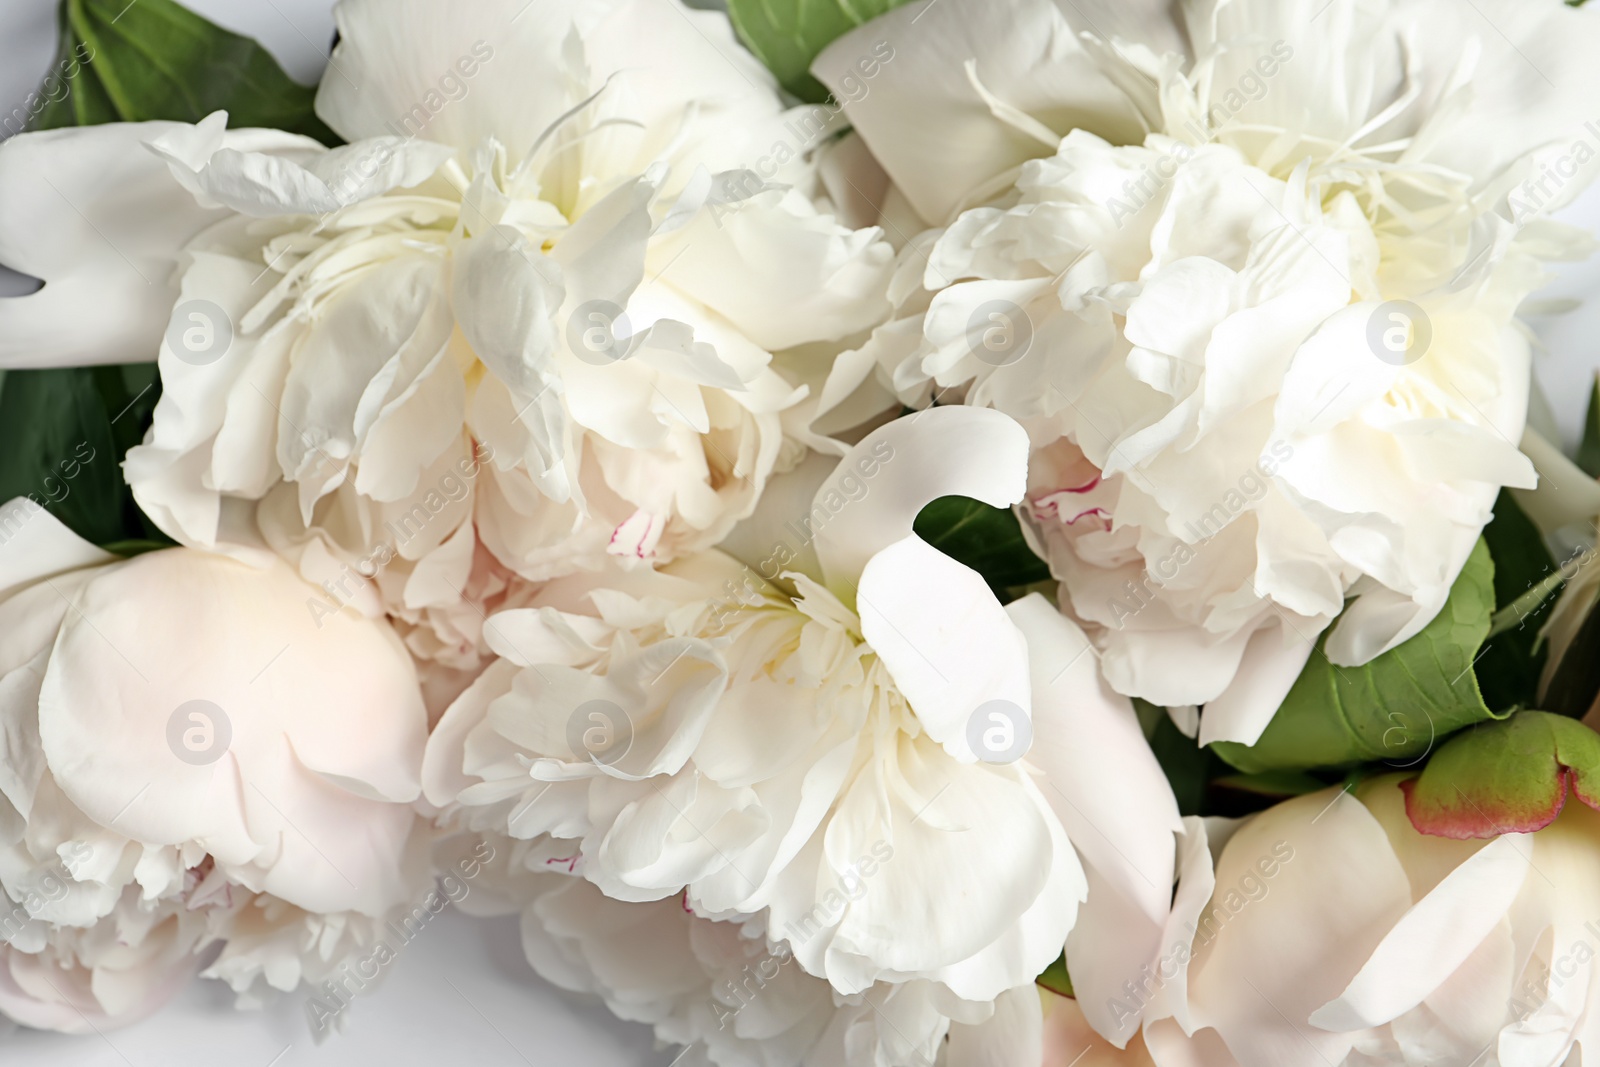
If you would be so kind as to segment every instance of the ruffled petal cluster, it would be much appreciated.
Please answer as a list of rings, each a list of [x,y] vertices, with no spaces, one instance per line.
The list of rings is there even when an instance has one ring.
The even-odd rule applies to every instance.
[[[414,813],[427,719],[409,656],[388,626],[347,612],[318,629],[304,606],[316,592],[282,564],[260,571],[225,557],[177,548],[120,560],[76,538],[48,514],[17,502],[4,509],[9,537],[0,550],[0,737],[0,883],[4,896],[0,1010],[29,1025],[83,1032],[130,1022],[157,1007],[201,968],[203,950],[225,943],[204,974],[225,979],[246,999],[319,981],[380,929],[383,918],[428,887],[427,830]]]
[[[865,98],[846,105],[858,132],[899,190],[884,217],[912,215],[934,227],[907,242],[890,295],[899,310],[864,346],[839,358],[824,394],[826,403],[952,401],[997,408],[1025,422],[1035,446],[1025,515],[1062,588],[1062,603],[1094,638],[1114,688],[1168,706],[1208,704],[1201,740],[1255,741],[1323,630],[1330,660],[1358,666],[1414,635],[1437,614],[1503,487],[1532,487],[1535,471],[1518,449],[1528,409],[1531,348],[1517,308],[1544,279],[1543,262],[1586,254],[1590,238],[1549,218],[1595,176],[1586,103],[1600,87],[1590,56],[1600,37],[1600,17],[1555,3],[1493,4],[1468,21],[1438,3],[1184,3],[1173,7],[1032,2],[998,6],[960,0],[890,13],[871,32],[893,34],[919,62],[891,67]],[[816,70],[835,86],[865,31],[832,44]],[[955,74],[931,89],[931,63]]]
[[[926,986],[977,1007],[1029,982],[1059,954],[1083,902],[1103,919],[1088,924],[1075,968],[1091,984],[1151,949],[1170,905],[1177,809],[1127,701],[1105,687],[1082,631],[1037,596],[1002,607],[980,577],[910,533],[911,521],[927,501],[957,491],[1002,505],[1021,496],[1027,437],[1013,421],[995,412],[953,406],[910,416],[868,435],[820,479],[809,508],[760,514],[735,542],[767,546],[746,565],[723,553],[704,553],[652,571],[549,582],[529,607],[492,616],[485,633],[500,656],[449,710],[431,736],[423,776],[427,799],[469,830],[565,842],[563,865],[617,901],[672,901],[703,919],[757,923],[767,939],[845,997],[886,985]],[[1127,933],[1115,946],[1098,942],[1095,929],[1114,914]],[[812,574],[790,569],[805,552],[817,565]],[[1138,1020],[1105,1021],[1126,1036]],[[803,496],[774,487],[773,502]]]

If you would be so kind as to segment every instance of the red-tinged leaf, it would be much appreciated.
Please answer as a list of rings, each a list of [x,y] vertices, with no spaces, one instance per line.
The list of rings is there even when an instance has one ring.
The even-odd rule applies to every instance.
[[[1570,795],[1593,808],[1600,809],[1600,735],[1579,721],[1542,711],[1523,710],[1505,720],[1480,724],[1456,734],[1437,750],[1419,777],[1402,783],[1408,817],[1420,833],[1456,839],[1469,839],[1538,831],[1556,819]]]

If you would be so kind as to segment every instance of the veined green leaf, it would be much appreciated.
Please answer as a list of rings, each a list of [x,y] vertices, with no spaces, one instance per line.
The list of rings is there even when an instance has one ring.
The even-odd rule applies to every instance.
[[[1464,727],[1499,717],[1485,704],[1472,666],[1487,636],[1495,605],[1494,568],[1486,542],[1479,540],[1438,615],[1416,636],[1361,667],[1335,667],[1323,653],[1325,635],[1256,745],[1223,742],[1213,746],[1223,759],[1244,773],[1350,766],[1366,762],[1383,762],[1399,769],[1419,763],[1440,740]]]
[[[231,127],[269,127],[307,135],[331,145],[341,142],[316,116],[313,107],[316,89],[293,81],[266,50],[249,38],[227,31],[170,0],[62,0],[58,21],[60,36],[53,76],[60,77],[67,91],[44,108],[30,128],[43,129],[118,121],[168,120],[194,122],[219,109],[227,110]]]

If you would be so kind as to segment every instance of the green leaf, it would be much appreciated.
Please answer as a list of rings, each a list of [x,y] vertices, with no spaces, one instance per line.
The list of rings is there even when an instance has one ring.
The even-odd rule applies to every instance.
[[[922,509],[914,523],[914,532],[930,544],[981,574],[1003,602],[1009,589],[1050,578],[1048,567],[1028,546],[1016,516],[1011,509],[992,507],[979,501],[959,496],[937,498]]]
[[[70,6],[63,1],[58,9],[58,45],[54,61],[39,90],[39,96],[47,102],[28,125],[28,129],[41,130],[115,122],[121,118],[91,67],[94,52],[72,28]]]
[[[227,110],[231,127],[268,127],[307,135],[332,146],[341,141],[314,113],[315,88],[293,82],[266,50],[249,38],[225,30],[170,0],[62,0],[58,21],[60,39],[52,75],[63,80],[68,92],[44,108],[30,128],[45,129],[117,121],[168,120],[194,122],[219,109]]]
[[[828,98],[827,89],[808,72],[813,60],[829,44],[852,29],[896,7],[908,0],[728,0],[728,14],[739,36],[786,89],[803,100],[818,103]]]
[[[1494,607],[1494,567],[1485,541],[1479,540],[1438,615],[1416,636],[1361,667],[1335,667],[1323,653],[1325,634],[1281,706],[1255,746],[1224,742],[1212,746],[1223,759],[1245,773],[1349,766],[1380,760],[1396,767],[1410,766],[1424,757],[1437,741],[1467,726],[1497,717],[1484,703],[1473,668],[1474,658],[1487,636]]]
[[[1502,490],[1495,505],[1494,518],[1482,533],[1493,561],[1496,611],[1495,626],[1478,659],[1476,671],[1486,705],[1500,709],[1534,704],[1547,648],[1538,641],[1539,632],[1558,597],[1560,585],[1546,582],[1558,569],[1537,527],[1525,514],[1509,491]]]
[[[80,536],[97,544],[161,536],[138,511],[123,480],[119,464],[129,442],[136,441],[153,386],[137,397],[130,396],[122,368],[110,367],[14,371],[7,374],[0,396],[0,502],[26,496],[52,513]]]
[[[1495,837],[1506,833],[1531,833],[1551,824],[1560,813],[1570,793],[1591,808],[1600,808],[1600,735],[1574,719],[1539,711],[1524,710],[1503,721],[1480,724],[1453,736],[1439,748],[1419,777],[1402,783],[1407,813],[1416,829],[1422,833],[1458,839]]]
[[[1600,374],[1598,372],[1592,385],[1584,425],[1583,436],[1575,459],[1576,465],[1592,478],[1600,478]]]
[[[1036,978],[1036,984],[1045,989],[1064,997],[1075,997],[1064,953]]]

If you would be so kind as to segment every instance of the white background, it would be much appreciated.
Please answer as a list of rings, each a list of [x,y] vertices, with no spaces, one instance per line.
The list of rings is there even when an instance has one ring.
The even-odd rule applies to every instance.
[[[558,1065],[667,1067],[679,1050],[654,1050],[646,1027],[618,1022],[599,1004],[567,996],[538,980],[523,959],[515,920],[474,921],[448,910],[401,953],[381,988],[355,1001],[345,1033],[318,1046],[310,1040],[301,996],[288,997],[266,1013],[231,1012],[231,993],[218,982],[198,982],[155,1019],[108,1035],[74,1038],[24,1031],[0,1038],[0,1061],[8,1067],[140,1067],[225,1063],[230,1067],[298,1067],[311,1064],[374,1067],[450,1061],[485,1067],[554,1067]],[[259,39],[297,79],[310,84],[319,77],[333,33],[331,0],[182,0],[217,23]],[[1594,299],[1574,312],[1530,319],[1548,350],[1539,359],[1538,372],[1571,446],[1575,441],[1589,383],[1600,364],[1600,300]],[[56,0],[0,0],[0,109],[16,106],[38,84],[52,61]],[[1543,298],[1600,298],[1600,258],[1561,269]],[[1600,230],[1600,187],[1595,187],[1568,216]]]

